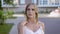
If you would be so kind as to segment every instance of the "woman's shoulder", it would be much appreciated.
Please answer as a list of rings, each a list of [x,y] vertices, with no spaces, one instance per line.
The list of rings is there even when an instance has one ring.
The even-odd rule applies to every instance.
[[[22,21],[17,24],[20,26],[24,26],[26,23],[26,21]]]
[[[38,21],[38,23],[42,26],[44,26],[44,22]]]
[[[41,26],[44,32],[45,28],[44,22],[41,22],[39,21],[40,26]]]
[[[44,22],[38,21],[38,23],[44,24]]]

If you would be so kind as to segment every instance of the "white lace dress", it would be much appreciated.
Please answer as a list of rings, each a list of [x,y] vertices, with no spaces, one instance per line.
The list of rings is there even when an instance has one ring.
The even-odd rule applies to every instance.
[[[33,32],[33,31],[29,29],[25,26],[24,29],[24,34],[44,34],[43,29],[42,31],[42,27],[40,27],[37,31]]]

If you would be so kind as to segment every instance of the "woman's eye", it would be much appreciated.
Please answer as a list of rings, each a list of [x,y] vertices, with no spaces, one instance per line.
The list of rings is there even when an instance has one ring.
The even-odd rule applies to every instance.
[[[33,12],[35,9],[32,9]]]
[[[31,9],[26,9],[29,10]]]
[[[33,10],[31,11],[35,11],[35,9],[27,9],[28,11]]]

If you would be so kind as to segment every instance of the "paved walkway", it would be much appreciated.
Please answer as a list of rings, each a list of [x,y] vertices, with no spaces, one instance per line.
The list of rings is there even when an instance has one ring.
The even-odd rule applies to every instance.
[[[22,14],[15,14],[12,16],[17,17],[24,17],[24,15]]]
[[[18,34],[18,30],[17,27],[18,23],[24,20],[26,18],[22,17],[18,17],[15,19],[9,19],[5,22],[10,23],[14,23],[14,25],[10,31],[9,34]]]

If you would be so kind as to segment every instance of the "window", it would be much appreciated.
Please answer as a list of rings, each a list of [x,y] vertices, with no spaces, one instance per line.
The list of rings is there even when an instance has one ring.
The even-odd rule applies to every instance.
[[[38,3],[39,1],[39,5],[47,5],[48,4],[48,0],[39,0]]]
[[[20,4],[25,4],[25,0],[20,0]]]
[[[13,3],[17,5],[18,4],[18,0],[14,0],[14,2]]]
[[[51,5],[55,5],[55,3],[51,3]]]
[[[43,0],[38,0],[38,4],[41,5],[43,5]]]
[[[59,0],[55,0],[55,5],[59,5]]]
[[[48,1],[46,0],[44,2],[43,0],[43,5],[47,5],[48,3]]]
[[[4,0],[2,0],[4,6],[5,5],[9,5],[5,3]]]
[[[43,2],[44,1],[40,0],[40,5],[44,4],[43,3]]]
[[[50,5],[55,5],[55,0],[50,0]]]
[[[37,2],[37,0],[31,0],[33,1],[31,2],[36,4]]]
[[[59,5],[59,3],[55,3],[55,5]]]

